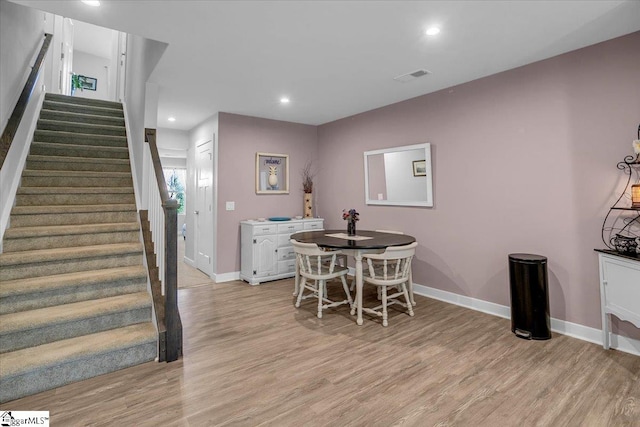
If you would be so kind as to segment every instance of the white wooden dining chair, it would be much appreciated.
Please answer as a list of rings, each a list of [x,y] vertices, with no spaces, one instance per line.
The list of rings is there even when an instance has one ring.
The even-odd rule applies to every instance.
[[[416,304],[413,293],[413,289],[412,274],[410,270],[409,272],[409,280],[407,284],[407,288],[411,302],[413,306],[416,306]],[[400,231],[392,230],[376,230],[374,231],[403,235],[404,233]],[[380,300],[381,296],[379,293],[379,298]]]
[[[417,241],[408,245],[388,247],[383,253],[377,254],[364,254],[362,263],[366,262],[366,266],[363,272],[363,280],[364,284],[371,284],[381,289],[381,304],[375,307],[371,308],[362,307],[362,311],[382,317],[382,326],[388,326],[388,307],[392,305],[397,304],[406,308],[410,316],[414,315],[412,303],[408,293],[407,286],[410,282],[411,263],[417,246]],[[388,295],[388,287],[397,288],[397,292]],[[400,301],[398,297],[404,297],[404,302]]]
[[[410,299],[413,306],[416,306],[416,304],[413,293],[413,288],[412,275],[410,270],[409,275],[409,279],[407,287]],[[387,233],[403,235],[404,234],[402,231],[392,230],[377,229],[376,232],[380,232]],[[353,291],[355,287],[355,277],[351,284],[350,290]],[[380,300],[382,296],[381,293],[381,288],[378,288],[378,299]]]
[[[322,319],[322,311],[327,308],[334,307],[344,304],[352,305],[353,303],[345,278],[348,271],[346,267],[339,266],[336,262],[337,256],[342,253],[339,251],[328,251],[320,249],[315,243],[303,243],[292,239],[291,242],[294,248],[296,255],[296,261],[299,272],[299,281],[297,298],[295,306],[300,308],[301,300],[309,298],[317,298],[318,302],[318,310],[317,317]],[[326,286],[327,281],[336,278],[340,278],[347,299],[340,301],[333,301],[328,298]],[[305,290],[312,291],[305,295]]]
[[[331,252],[336,254],[336,265],[346,268],[348,268],[347,259],[347,255],[338,250]],[[296,262],[296,269],[294,281],[294,290],[293,295],[297,296],[300,288],[299,287],[300,279],[299,268]],[[329,258],[324,260],[325,264],[330,263],[331,259]],[[353,284],[350,290],[353,291],[355,284],[355,279]],[[314,231],[323,231],[323,229],[317,229]],[[296,239],[290,239],[291,243]],[[321,248],[321,250],[326,251],[326,249]]]

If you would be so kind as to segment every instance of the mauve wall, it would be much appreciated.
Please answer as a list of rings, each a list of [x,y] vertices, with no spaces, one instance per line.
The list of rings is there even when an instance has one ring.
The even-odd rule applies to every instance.
[[[240,236],[239,221],[261,217],[303,215],[303,195],[301,171],[306,161],[317,157],[317,126],[312,126],[225,113],[219,113],[218,207],[217,240],[218,253],[217,258],[217,273],[240,272]],[[256,195],[255,190],[255,160],[256,152],[289,154],[290,193],[281,195]],[[226,201],[235,201],[235,211],[226,211]]]
[[[592,249],[604,247],[600,239],[601,222],[624,183],[616,164],[631,151],[640,117],[640,32],[496,75],[320,126],[318,130],[318,162],[321,169],[318,179],[319,216],[325,217],[327,228],[345,228],[340,216],[343,208],[356,208],[360,213],[360,229],[398,229],[415,236],[420,243],[413,269],[415,283],[499,304],[509,306],[508,253],[523,252],[546,255],[549,260],[551,316],[595,328],[601,328],[597,256]],[[435,208],[365,206],[362,151],[423,142],[432,143]],[[623,334],[640,338],[638,330],[624,324]]]

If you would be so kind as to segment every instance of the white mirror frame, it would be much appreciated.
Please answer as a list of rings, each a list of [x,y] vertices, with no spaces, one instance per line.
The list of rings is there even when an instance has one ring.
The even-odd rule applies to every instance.
[[[430,143],[423,143],[407,146],[395,147],[384,149],[368,151],[364,152],[364,157],[365,201],[367,205],[380,205],[403,206],[433,207],[433,184],[432,175],[431,152]],[[368,156],[373,155],[420,149],[424,149],[424,155],[426,170],[425,176],[426,176],[427,195],[426,200],[400,201],[377,200],[369,198],[369,181]]]

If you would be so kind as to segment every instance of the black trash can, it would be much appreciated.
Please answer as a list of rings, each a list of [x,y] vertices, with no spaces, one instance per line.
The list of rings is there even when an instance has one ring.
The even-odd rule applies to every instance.
[[[511,323],[512,331],[516,336],[527,339],[545,340],[551,338],[550,318],[548,288],[547,257],[531,254],[516,253],[509,255],[509,269],[511,304]]]

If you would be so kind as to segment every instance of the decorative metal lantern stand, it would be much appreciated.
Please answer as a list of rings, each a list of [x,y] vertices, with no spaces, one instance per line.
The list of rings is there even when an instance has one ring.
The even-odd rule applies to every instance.
[[[624,190],[620,196],[609,210],[603,222],[602,229],[602,239],[605,245],[610,249],[622,254],[636,256],[640,256],[637,250],[640,237],[640,153],[636,153],[635,156],[630,155],[625,157],[624,160],[617,164],[617,168],[625,172],[628,176]],[[638,140],[634,141],[634,147],[640,140],[640,125],[638,128]],[[632,180],[635,176],[635,183],[632,185]],[[628,199],[631,200],[630,207],[628,204]],[[622,201],[625,196],[629,198]]]

